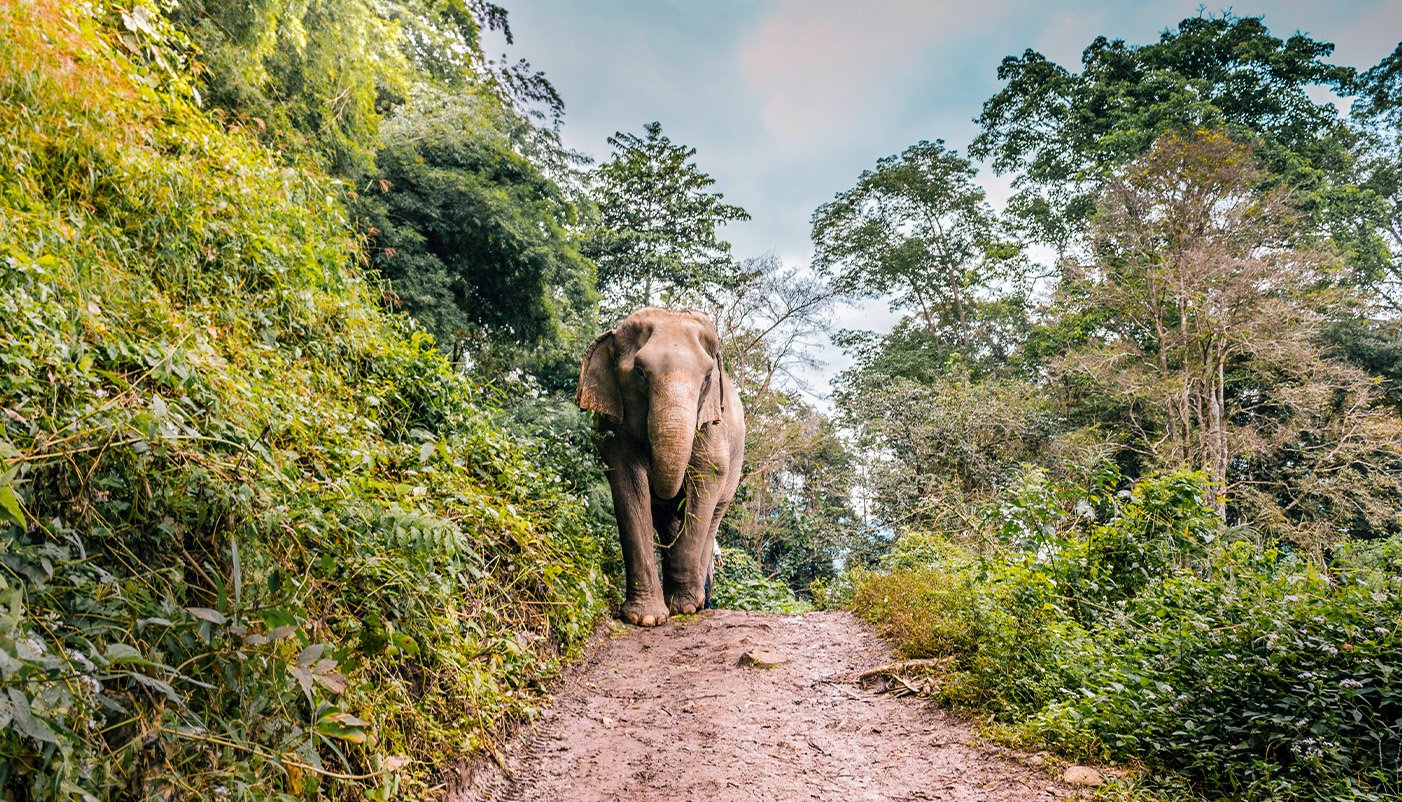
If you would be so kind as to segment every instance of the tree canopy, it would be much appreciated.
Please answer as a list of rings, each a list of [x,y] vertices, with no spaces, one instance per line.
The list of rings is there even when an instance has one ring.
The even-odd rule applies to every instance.
[[[969,363],[1001,359],[1009,347],[998,324],[1011,311],[1015,316],[1023,288],[1018,246],[1002,237],[999,222],[974,179],[977,171],[969,161],[939,142],[920,142],[896,156],[880,159],[875,170],[864,171],[853,188],[840,193],[813,213],[814,266],[831,277],[837,289],[861,296],[890,298],[893,306],[912,313],[928,335]]]
[[[741,207],[725,203],[721,193],[708,191],[716,182],[693,162],[696,149],[673,142],[663,134],[660,122],[645,124],[642,135],[619,132],[607,140],[614,150],[608,161],[598,167],[595,176],[599,221],[589,234],[584,251],[598,263],[598,287],[612,310],[621,316],[636,307],[660,302],[683,303],[739,282],[738,266],[730,253],[730,244],[719,237],[719,226],[750,219]]]
[[[1311,95],[1317,89],[1348,91],[1355,71],[1326,61],[1334,46],[1299,33],[1282,39],[1271,34],[1260,17],[1238,17],[1230,13],[1186,18],[1151,44],[1137,45],[1099,35],[1083,51],[1080,72],[1073,72],[1033,50],[1004,58],[996,74],[1005,85],[985,103],[977,121],[982,128],[969,150],[1001,172],[1015,172],[1019,192],[1010,206],[1042,240],[1065,248],[1093,209],[1095,189],[1114,167],[1141,156],[1161,135],[1180,130],[1223,128],[1241,140],[1258,139],[1263,157],[1277,176],[1296,184],[1318,185],[1322,176],[1346,167],[1351,134],[1334,105]]]
[[[376,156],[376,176],[357,203],[372,246],[372,264],[390,280],[392,295],[433,333],[443,349],[456,359],[465,358],[486,375],[499,375],[520,366],[557,388],[574,378],[578,346],[592,336],[596,303],[593,264],[580,255],[574,231],[580,212],[542,169],[510,145],[497,104],[470,95],[422,93],[398,109],[383,127],[383,143]]]

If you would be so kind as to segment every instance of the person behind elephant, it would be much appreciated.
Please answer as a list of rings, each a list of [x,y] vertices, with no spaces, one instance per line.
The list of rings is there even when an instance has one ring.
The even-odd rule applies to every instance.
[[[718,526],[738,487],[743,459],[744,419],[739,397],[723,367],[718,336],[710,320],[696,311],[644,307],[592,341],[583,358],[576,400],[580,408],[597,412],[596,426],[604,435],[599,449],[608,471],[625,564],[626,596],[621,615],[626,622],[647,627],[661,625],[670,615],[694,613],[707,605],[712,557]],[[655,554],[659,546],[663,556],[660,578]]]

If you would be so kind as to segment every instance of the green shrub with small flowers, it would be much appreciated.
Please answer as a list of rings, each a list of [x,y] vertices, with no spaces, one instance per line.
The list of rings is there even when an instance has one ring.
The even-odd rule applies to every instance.
[[[904,535],[881,572],[854,573],[853,607],[883,627],[907,656],[948,658],[937,694],[946,703],[987,712],[1023,743],[1050,746],[1070,759],[1132,763],[1146,767],[1149,783],[1214,799],[1275,800],[1397,799],[1402,786],[1402,539],[1338,545],[1323,566],[1283,547],[1265,547],[1221,526],[1202,500],[1203,478],[1192,472],[1148,479],[1120,491],[1111,475],[1083,489],[1054,484],[1033,472],[989,515],[999,546],[979,551],[927,532]]]

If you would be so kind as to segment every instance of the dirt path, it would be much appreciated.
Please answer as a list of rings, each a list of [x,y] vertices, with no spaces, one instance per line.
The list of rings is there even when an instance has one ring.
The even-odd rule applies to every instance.
[[[477,780],[480,787],[458,797],[506,802],[700,801],[874,800],[1049,800],[1079,793],[977,741],[965,723],[909,699],[899,699],[850,682],[853,674],[890,661],[889,649],[851,614],[830,612],[786,617],[729,611],[712,611],[655,629],[623,628],[568,680],[537,726],[524,733],[508,760],[509,775]],[[746,652],[779,662],[773,669],[738,664]]]

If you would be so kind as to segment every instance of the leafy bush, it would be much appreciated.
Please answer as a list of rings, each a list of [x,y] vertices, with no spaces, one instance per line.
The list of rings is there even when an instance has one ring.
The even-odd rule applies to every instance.
[[[806,612],[812,609],[811,605],[799,600],[785,583],[767,576],[757,561],[752,557],[739,549],[720,549],[721,563],[713,573],[711,601],[713,606],[726,609],[792,614]]]
[[[380,289],[367,282],[333,181],[286,167],[243,135],[224,131],[198,110],[161,17],[149,8],[0,0],[0,184],[0,724],[0,787],[15,798],[381,799],[425,796],[448,760],[488,746],[500,726],[532,713],[542,677],[584,638],[605,603],[596,530],[578,493],[531,447],[502,434],[497,413],[435,351],[430,338],[380,311]]]
[[[900,538],[882,573],[854,572],[852,606],[878,624],[909,657],[950,657],[938,694],[944,701],[987,710],[1029,740],[1049,744],[1076,758],[1144,762],[1171,788],[1183,784],[1206,796],[1267,800],[1381,799],[1402,792],[1402,699],[1396,679],[1401,666],[1402,539],[1338,548],[1327,570],[1293,554],[1227,540],[1201,495],[1201,475],[1184,473],[1143,480],[1127,491],[1106,493],[1102,485],[1077,494],[1035,482],[1007,500],[1009,546],[982,555],[937,537],[915,533]]]
[[[1402,793],[1402,693],[1396,679],[1402,667],[1402,638],[1396,633],[1402,617],[1402,575],[1347,569],[1327,575],[1301,560],[1241,543],[1216,551],[1208,574],[1177,570],[1141,594],[1098,630],[1106,648],[1093,656],[1092,681],[1082,692],[1052,703],[1032,724],[1052,742],[1095,757],[1120,760],[1141,757],[1151,765],[1185,776],[1207,795],[1270,799],[1333,799]]]
[[[920,550],[940,555],[925,565],[878,573],[854,572],[853,608],[876,623],[906,658],[951,658],[938,692],[942,701],[1022,717],[1038,710],[1079,673],[1077,663],[1086,645],[1086,631],[1060,606],[1056,584],[1033,560],[982,560],[948,543],[934,551],[928,538],[921,538]],[[909,559],[897,551],[896,562]]]

